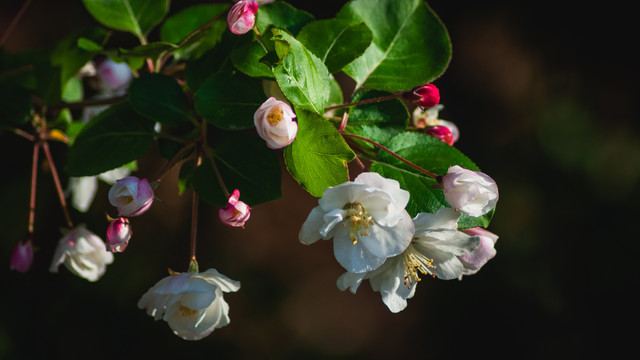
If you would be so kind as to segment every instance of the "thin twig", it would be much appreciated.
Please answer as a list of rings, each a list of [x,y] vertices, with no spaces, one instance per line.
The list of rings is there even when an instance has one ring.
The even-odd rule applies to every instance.
[[[155,182],[159,183],[177,163],[181,161],[185,154],[193,148],[195,144],[191,143],[185,146],[173,156],[171,160],[163,167],[156,178]]]
[[[31,190],[30,197],[28,231],[29,234],[33,234],[34,232],[35,212],[36,202],[36,195],[37,173],[38,168],[39,146],[40,146],[38,142],[35,142],[33,149],[32,167],[31,186]]]
[[[362,136],[354,134],[342,133],[343,136],[346,136],[359,139],[367,142],[385,151],[397,159],[401,161],[414,169],[419,171],[435,179],[439,179],[439,176],[407,160],[391,150],[380,144],[372,140]]]
[[[31,0],[25,0],[25,1],[22,6],[9,25],[5,31],[0,39],[0,47],[4,46],[5,42],[7,41],[23,15],[29,6],[31,2]]]
[[[333,109],[347,107],[354,106],[371,103],[384,101],[393,99],[398,98],[402,96],[402,95],[401,91],[400,93],[396,93],[386,96],[373,98],[371,99],[367,99],[350,103],[347,103],[335,105],[323,108],[325,112]]]
[[[45,141],[41,143],[48,161],[52,174],[58,196],[67,224],[69,228],[73,228],[74,226],[69,214],[67,204],[65,199],[64,192],[61,185],[59,176],[54,163],[49,147],[48,143]]]

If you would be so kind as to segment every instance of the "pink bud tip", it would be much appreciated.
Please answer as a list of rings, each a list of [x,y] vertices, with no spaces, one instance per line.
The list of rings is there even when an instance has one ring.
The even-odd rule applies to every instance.
[[[235,227],[242,227],[249,218],[250,216],[250,209],[246,203],[239,201],[240,193],[238,189],[236,189],[229,198],[227,206],[219,211],[218,215],[221,222],[227,225]]]
[[[253,28],[255,21],[255,15],[258,9],[258,1],[252,0],[240,0],[233,5],[228,14],[227,19],[227,23],[229,28],[232,33],[240,35],[248,32]]]
[[[32,265],[34,257],[32,242],[29,236],[16,244],[11,253],[10,258],[10,269],[18,271],[23,273],[28,271]]]
[[[107,230],[107,237],[106,246],[108,251],[114,252],[121,252],[125,250],[132,235],[132,229],[129,222],[127,218],[120,217],[112,221],[109,226]]]
[[[449,145],[453,145],[455,140],[453,135],[451,131],[448,127],[437,125],[439,126],[433,126],[426,129],[426,133],[441,140]]]

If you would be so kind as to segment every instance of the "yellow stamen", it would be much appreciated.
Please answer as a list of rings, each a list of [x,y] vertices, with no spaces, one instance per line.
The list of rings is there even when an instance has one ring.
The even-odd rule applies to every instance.
[[[354,245],[357,244],[358,236],[368,236],[371,234],[365,230],[375,223],[374,222],[371,216],[369,216],[363,206],[358,202],[348,204],[343,208],[347,211],[346,218],[349,220],[343,223],[344,226],[349,226],[349,237],[352,241]]]
[[[433,259],[428,258],[414,248],[413,245],[409,245],[409,246],[402,255],[405,267],[404,283],[409,289],[413,283],[421,281],[418,272],[424,275],[432,275],[435,279],[435,274],[430,270],[437,268],[433,264]]]
[[[179,310],[180,310],[182,316],[192,316],[196,315],[197,311],[184,306],[181,306]]]
[[[279,108],[281,107],[272,107],[272,109],[268,112],[267,116],[267,120],[270,125],[274,126],[278,124],[283,118],[283,113],[282,109]]]

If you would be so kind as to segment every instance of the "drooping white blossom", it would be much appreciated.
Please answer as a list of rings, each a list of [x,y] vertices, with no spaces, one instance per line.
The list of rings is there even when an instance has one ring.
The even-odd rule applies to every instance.
[[[117,180],[115,184],[110,189],[108,194],[109,202],[118,209],[118,216],[132,217],[140,215],[147,211],[153,202],[154,196],[153,191],[147,179],[140,179],[134,176],[131,176],[126,178]]]
[[[431,276],[445,280],[457,279],[464,273],[464,265],[458,257],[470,253],[480,245],[480,239],[457,230],[457,224],[460,214],[449,208],[442,208],[436,214],[420,213],[414,218],[415,232],[411,243],[403,253],[386,260],[384,264],[374,271],[363,273],[345,272],[337,281],[338,288],[344,291],[348,288],[354,294],[362,281],[368,279],[373,290],[381,293],[382,299],[389,310],[395,313],[403,310],[407,305],[407,299],[413,297],[421,275]]]
[[[59,242],[54,254],[52,262],[49,271],[57,274],[60,265],[64,264],[67,269],[76,275],[93,282],[98,280],[106,271],[106,265],[112,263],[114,258],[112,253],[107,251],[105,243],[97,235],[86,229],[83,225],[79,225],[67,233]]]
[[[326,240],[333,238],[334,255],[339,263],[349,272],[362,273],[376,269],[388,258],[402,253],[409,245],[414,232],[413,221],[405,209],[409,199],[409,193],[401,188],[396,180],[387,179],[376,173],[365,173],[359,175],[354,181],[327,188],[318,202],[319,205],[312,210],[302,227],[299,236],[300,241],[305,244],[311,244],[322,238]]]
[[[447,173],[442,180],[442,184],[444,188],[444,193],[446,201],[454,208],[462,212],[471,216],[476,217],[486,214],[494,208],[499,198],[498,188],[494,180],[484,173],[465,169],[457,165],[450,167]]]
[[[186,340],[199,340],[209,335],[216,329],[229,324],[229,306],[223,297],[223,292],[234,292],[239,290],[240,282],[232,280],[212,268],[200,273],[180,273],[171,275],[160,280],[143,295],[138,303],[138,308],[146,310],[148,315],[153,316],[155,320],[164,319],[176,335]]]

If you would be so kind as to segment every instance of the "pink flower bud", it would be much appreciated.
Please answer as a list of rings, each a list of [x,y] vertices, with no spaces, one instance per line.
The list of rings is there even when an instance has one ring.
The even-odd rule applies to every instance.
[[[430,108],[435,106],[439,103],[440,99],[439,89],[435,85],[431,84],[426,84],[413,88],[412,90],[408,91],[403,94],[404,98],[413,101],[418,105],[424,108]]]
[[[107,237],[106,246],[107,250],[115,253],[117,252],[121,252],[125,250],[132,235],[132,229],[130,225],[129,220],[121,217],[116,219],[111,222],[107,230]]]
[[[426,133],[441,140],[449,145],[453,145],[454,143],[454,137],[450,129],[444,126],[436,125],[438,126],[433,126],[426,129]]]
[[[298,124],[293,120],[296,116],[292,109],[286,102],[277,100],[275,97],[270,97],[261,105],[254,115],[254,123],[260,137],[266,141],[268,147],[274,149],[282,148],[293,142],[296,136],[298,128]]]
[[[496,255],[496,251],[494,247],[495,243],[497,242],[498,236],[480,227],[474,227],[476,228],[461,229],[462,232],[472,236],[478,236],[480,240],[480,246],[470,253],[465,254],[458,256],[458,258],[464,266],[463,275],[470,275],[474,274],[485,264]]]
[[[242,227],[249,218],[250,216],[250,210],[247,204],[241,201],[239,201],[240,193],[238,189],[236,189],[229,198],[227,206],[224,208],[219,210],[219,217],[222,223],[230,226],[237,227]]]
[[[10,269],[18,271],[23,273],[28,271],[32,265],[34,257],[34,253],[31,238],[28,236],[22,240],[17,243],[13,249],[10,256]]]
[[[487,175],[481,172],[472,171],[456,165],[450,167],[447,173],[442,179],[442,184],[444,188],[444,193],[446,201],[454,208],[464,213],[474,217],[480,216],[485,214],[495,207],[499,197],[497,185],[493,179]]]
[[[254,0],[240,0],[233,5],[228,14],[227,19],[228,27],[232,33],[240,35],[248,32],[253,28],[255,21],[255,15],[258,9],[258,1]]]
[[[117,63],[108,58],[106,58],[96,61],[97,66],[96,69],[96,81],[95,86],[100,92],[114,93],[126,89],[133,78],[133,74],[127,63]]]
[[[108,194],[109,202],[118,209],[118,216],[131,217],[140,215],[147,211],[151,205],[154,197],[152,189],[147,179],[141,180],[134,176],[123,178],[124,179],[117,180],[115,184],[111,187]]]

